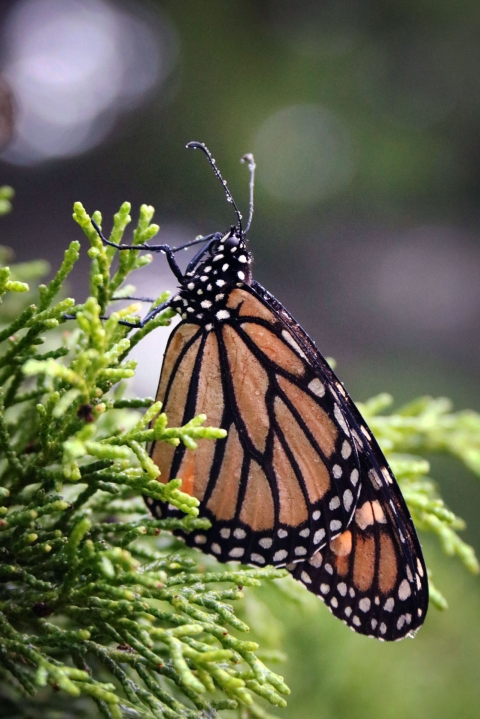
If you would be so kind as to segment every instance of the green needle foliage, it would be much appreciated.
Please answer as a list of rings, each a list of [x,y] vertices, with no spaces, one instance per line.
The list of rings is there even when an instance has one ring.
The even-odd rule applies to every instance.
[[[173,313],[168,309],[139,331],[118,324],[120,319],[135,319],[136,305],[112,313],[111,298],[129,295],[128,274],[152,261],[145,253],[116,251],[103,245],[82,206],[77,202],[73,216],[90,241],[90,297],[81,305],[61,294],[66,280],[79,256],[80,244],[72,241],[56,276],[36,292],[28,288],[47,270],[43,263],[0,268],[0,296],[6,298],[0,319],[0,670],[8,717],[91,717],[93,701],[103,717],[190,719],[215,716],[218,711],[236,709],[240,716],[267,718],[266,703],[284,708],[289,691],[282,679],[262,662],[277,657],[244,637],[250,628],[234,613],[231,602],[242,598],[242,588],[285,576],[285,570],[226,567],[186,547],[170,533],[177,528],[187,531],[209,524],[198,516],[198,501],[181,491],[181,478],[163,484],[145,446],[153,440],[195,449],[198,441],[213,441],[226,435],[223,430],[205,426],[206,416],[198,416],[183,427],[172,428],[158,401],[131,397],[125,393],[136,366],[127,354],[148,332],[170,323]],[[444,506],[429,475],[425,452],[450,452],[480,475],[480,416],[472,412],[453,413],[445,400],[420,399],[390,415],[383,414],[391,399],[383,394],[360,407],[392,462],[418,529],[435,533],[448,554],[456,554],[471,571],[479,571],[474,552],[457,536],[464,523]],[[145,510],[144,496],[166,501],[183,510],[183,519],[152,519]],[[154,208],[142,206],[132,243],[145,243],[159,231],[151,221]],[[130,206],[126,202],[115,217],[111,240],[120,242],[130,219]],[[431,597],[436,606],[445,607],[445,599],[433,588]],[[101,226],[101,215],[95,212],[94,219]]]

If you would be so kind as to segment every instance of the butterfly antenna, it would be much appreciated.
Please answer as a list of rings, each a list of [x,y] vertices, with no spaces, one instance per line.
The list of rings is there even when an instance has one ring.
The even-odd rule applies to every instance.
[[[247,225],[245,229],[245,234],[247,234],[250,228],[252,221],[254,209],[254,189],[255,173],[256,165],[253,154],[249,153],[244,155],[241,159],[241,163],[247,163],[250,175],[249,190],[249,215]]]
[[[226,181],[223,178],[210,152],[204,143],[193,141],[186,144],[186,149],[200,149],[206,156],[215,174],[223,186],[227,201],[233,205],[237,218],[240,232],[243,234],[242,223],[242,216],[235,202],[231,193],[228,188]]]

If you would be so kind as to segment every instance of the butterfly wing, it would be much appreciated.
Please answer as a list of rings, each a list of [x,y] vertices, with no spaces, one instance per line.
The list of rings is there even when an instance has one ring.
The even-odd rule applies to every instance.
[[[199,498],[201,514],[212,521],[211,530],[184,535],[187,543],[226,561],[233,559],[256,565],[287,565],[294,576],[319,597],[355,631],[387,640],[398,639],[415,631],[423,622],[428,603],[428,584],[422,554],[408,510],[385,458],[353,402],[310,338],[273,296],[256,283],[230,292],[227,318],[216,326],[183,322],[173,331],[166,353],[157,398],[163,401],[171,425],[181,425],[199,413],[206,413],[211,424],[227,429],[228,439],[213,443],[203,440],[195,452],[158,443],[152,447],[152,456],[162,471],[162,481],[181,475],[184,490]],[[176,509],[150,500],[152,511],[159,516],[176,515]]]
[[[267,304],[281,313],[286,323],[309,357],[341,411],[343,420],[339,421],[340,426],[354,438],[359,465],[360,491],[354,517],[348,529],[309,559],[291,567],[292,575],[324,601],[332,612],[355,631],[384,640],[397,640],[414,633],[423,623],[428,607],[428,580],[421,548],[409,512],[394,476],[382,452],[358,410],[331,369],[306,333],[273,296],[255,282],[254,288]]]
[[[354,512],[360,486],[357,448],[340,406],[327,387],[329,379],[318,367],[313,353],[298,342],[291,325],[250,286],[230,291],[223,320],[212,324],[182,322],[173,332],[166,352],[157,398],[162,401],[171,425],[181,425],[200,413],[205,413],[210,424],[222,427],[228,431],[227,439],[214,442],[202,441],[195,452],[157,442],[152,449],[152,457],[162,471],[161,482],[177,476],[183,479],[183,489],[199,499],[201,514],[213,521],[211,530],[185,535],[187,543],[215,555],[222,561],[237,559],[256,565],[272,564],[280,566],[306,558],[347,529]],[[152,501],[151,508],[159,516],[175,515],[175,509]]]
[[[326,603],[332,613],[357,632],[383,640],[398,640],[413,634],[423,624],[428,605],[428,584],[426,570],[421,551],[409,513],[396,483],[385,473],[382,481],[369,461],[368,453],[363,453],[361,460],[363,481],[354,517],[347,530],[308,560],[291,567],[292,575]]]

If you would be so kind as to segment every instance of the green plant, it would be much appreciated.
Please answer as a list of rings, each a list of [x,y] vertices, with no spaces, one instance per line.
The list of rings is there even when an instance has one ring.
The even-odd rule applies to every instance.
[[[133,252],[116,253],[103,245],[82,206],[77,202],[73,216],[90,240],[90,296],[83,305],[61,295],[63,285],[79,256],[80,244],[72,241],[60,269],[48,285],[39,285],[36,304],[29,304],[32,293],[20,276],[34,281],[46,268],[40,264],[0,269],[0,292],[12,294],[3,307],[3,327],[0,331],[0,529],[2,560],[0,567],[0,670],[9,716],[36,717],[35,698],[40,690],[46,704],[42,717],[90,715],[89,697],[104,717],[138,716],[194,719],[232,708],[255,717],[267,716],[257,697],[283,708],[288,690],[282,679],[262,662],[281,658],[276,651],[260,651],[257,643],[244,638],[249,628],[229,604],[242,598],[242,589],[286,575],[284,570],[225,567],[185,547],[168,530],[204,527],[206,520],[198,518],[197,500],[181,492],[181,479],[158,483],[158,472],[144,446],[153,439],[195,448],[197,440],[212,441],[225,435],[222,430],[206,426],[204,415],[179,428],[171,428],[157,401],[129,397],[125,391],[136,366],[127,354],[149,331],[168,325],[174,313],[168,309],[137,332],[118,324],[119,318],[131,318],[138,309],[135,305],[110,314],[112,297],[131,295],[131,287],[125,284],[131,271],[150,263],[151,257]],[[456,534],[464,524],[443,505],[429,476],[424,451],[450,451],[480,475],[480,416],[472,412],[453,414],[445,400],[420,399],[388,416],[381,414],[391,400],[382,394],[360,407],[390,459],[419,530],[435,532],[447,553],[456,554],[471,571],[479,571],[473,551]],[[185,518],[157,520],[146,515],[144,496],[167,501],[183,510]],[[142,206],[132,243],[145,243],[158,232],[151,207]],[[115,217],[111,240],[119,242],[130,220],[130,206],[126,202]],[[432,587],[431,600],[439,607],[446,606],[442,595]],[[65,313],[76,314],[76,320],[66,324]],[[101,225],[99,212],[93,218]]]

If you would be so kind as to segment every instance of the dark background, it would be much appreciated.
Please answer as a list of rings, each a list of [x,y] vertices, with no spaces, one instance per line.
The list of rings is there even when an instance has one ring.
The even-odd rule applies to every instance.
[[[256,211],[250,237],[257,279],[277,296],[310,333],[324,354],[337,358],[337,371],[356,400],[384,391],[394,394],[397,404],[421,394],[449,395],[457,408],[479,409],[480,252],[479,235],[480,163],[480,6],[464,0],[392,0],[353,2],[345,0],[236,0],[107,2],[103,0],[6,0],[0,5],[0,67],[16,98],[16,136],[0,158],[1,182],[17,189],[13,213],[2,220],[1,243],[13,247],[19,261],[45,256],[56,267],[69,241],[83,236],[71,219],[72,202],[80,200],[89,212],[101,209],[106,230],[120,204],[129,199],[135,219],[141,202],[155,205],[163,242],[173,243],[228,227],[235,219],[203,157],[182,148],[188,140],[201,140],[210,147],[239,205],[247,211],[248,175],[238,158],[253,151],[257,160]],[[478,717],[479,687],[479,584],[427,542],[427,557],[452,607],[446,615],[433,610],[417,640],[387,647],[351,635],[315,603],[306,609],[281,607],[290,662],[286,675],[296,691],[284,716],[320,719],[342,717]],[[452,509],[468,520],[467,539],[480,549],[479,484],[453,461],[434,461],[434,473]],[[148,349],[143,348],[136,391],[154,393],[165,337],[160,329]],[[156,294],[173,283],[160,256],[144,274],[139,292]],[[75,271],[71,290],[80,302],[87,292],[85,257]]]

